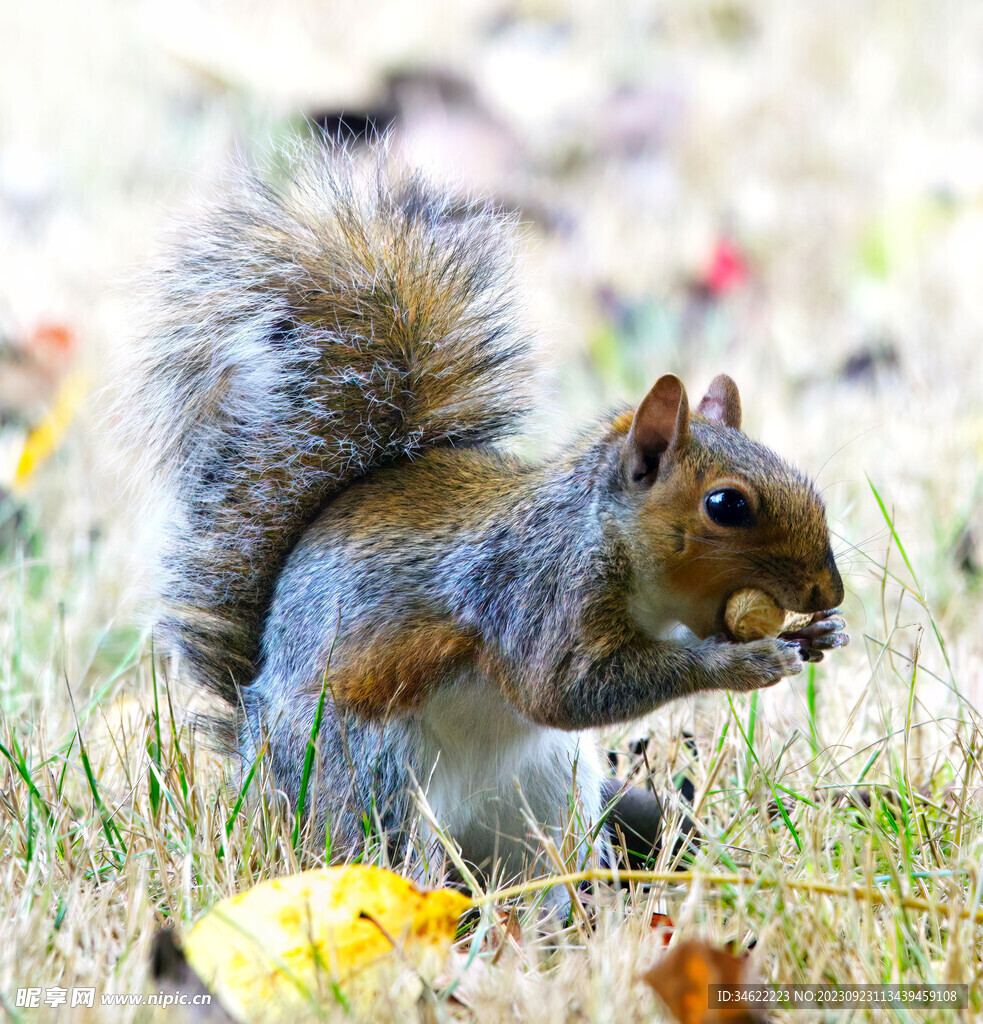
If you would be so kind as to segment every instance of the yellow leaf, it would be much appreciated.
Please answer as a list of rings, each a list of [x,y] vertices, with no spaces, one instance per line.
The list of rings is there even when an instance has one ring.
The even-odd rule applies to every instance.
[[[13,478],[13,487],[22,488],[40,465],[48,458],[57,447],[73,418],[87,390],[85,378],[78,372],[67,376],[61,384],[55,403],[36,427],[31,430],[24,442]]]
[[[472,900],[450,889],[422,892],[405,879],[389,871],[368,866],[354,865],[322,869],[264,882],[245,892],[220,902],[199,921],[182,944],[190,964],[230,1013],[242,1021],[295,1021],[303,1013],[340,1000],[364,1008],[384,997],[400,998],[393,985],[402,986],[402,998],[417,999],[421,980],[430,981],[445,963],[460,915],[472,906]]]

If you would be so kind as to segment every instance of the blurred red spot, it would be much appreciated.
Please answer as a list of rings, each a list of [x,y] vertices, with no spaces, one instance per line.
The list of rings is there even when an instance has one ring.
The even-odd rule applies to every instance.
[[[653,913],[651,916],[650,926],[652,930],[658,932],[664,946],[668,946],[673,936],[674,924],[671,918],[667,915],[659,913]]]
[[[715,246],[711,259],[704,276],[704,286],[711,295],[719,296],[731,291],[745,283],[749,275],[748,266],[739,249],[727,239],[720,239]]]
[[[51,322],[41,322],[34,329],[30,335],[29,342],[30,347],[36,350],[40,349],[48,354],[69,355],[73,350],[77,339],[71,328],[64,324]]]

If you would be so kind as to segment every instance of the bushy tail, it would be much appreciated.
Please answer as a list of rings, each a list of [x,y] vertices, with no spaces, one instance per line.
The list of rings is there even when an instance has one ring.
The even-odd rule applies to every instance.
[[[151,275],[147,332],[138,351],[136,374],[127,395],[137,454],[150,465],[155,501],[164,508],[159,591],[166,608],[158,633],[198,680],[232,703],[253,676],[261,627],[283,559],[324,504],[340,489],[379,466],[438,445],[464,446],[496,440],[512,430],[527,401],[529,340],[513,319],[514,224],[487,204],[458,201],[418,176],[388,177],[377,158],[367,170],[328,145],[314,145],[293,156],[277,182],[244,168],[225,197],[191,224]]]

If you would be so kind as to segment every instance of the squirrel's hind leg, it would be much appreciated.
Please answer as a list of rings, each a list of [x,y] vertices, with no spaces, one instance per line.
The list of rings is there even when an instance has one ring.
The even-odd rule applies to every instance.
[[[384,851],[385,860],[396,861],[403,855],[413,810],[410,792],[418,747],[404,722],[371,722],[340,712],[330,702],[325,705],[311,769],[306,780],[305,808],[300,807],[305,767],[313,729],[313,715],[269,720],[269,713],[248,705],[239,732],[239,753],[244,777],[258,756],[262,758],[257,787],[280,793],[290,809],[314,816],[309,834],[312,848],[328,855],[332,862],[343,862],[361,853]]]

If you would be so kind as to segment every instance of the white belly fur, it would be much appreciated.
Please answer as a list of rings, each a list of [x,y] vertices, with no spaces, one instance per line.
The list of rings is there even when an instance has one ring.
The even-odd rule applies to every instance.
[[[487,869],[498,862],[502,878],[514,874],[539,851],[523,807],[523,798],[534,819],[560,848],[563,830],[569,828],[576,842],[563,844],[568,854],[576,846],[569,868],[581,867],[597,845],[587,839],[601,811],[601,774],[596,744],[588,733],[567,732],[538,725],[521,717],[507,703],[496,686],[478,675],[441,688],[420,716],[423,776],[419,781],[438,822],[460,846],[466,862]],[[576,778],[577,814],[571,815],[571,795]]]

